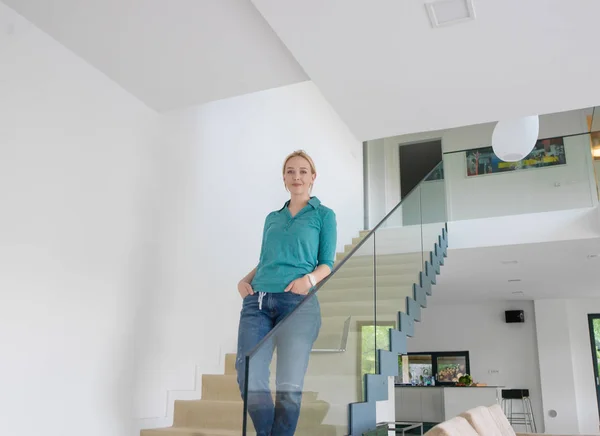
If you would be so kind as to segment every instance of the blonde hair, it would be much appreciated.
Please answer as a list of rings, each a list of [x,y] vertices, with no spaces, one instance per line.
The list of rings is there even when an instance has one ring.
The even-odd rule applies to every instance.
[[[308,161],[312,174],[316,174],[316,168],[313,159],[303,150],[296,150],[287,156],[284,161],[282,171],[283,176],[285,177],[286,166],[289,160],[295,157],[299,157],[303,158]],[[309,194],[312,190],[313,185],[312,182],[309,189]],[[284,183],[286,191],[288,190]]]
[[[286,166],[289,160],[295,157],[301,157],[305,159],[309,162],[310,169],[313,174],[316,174],[316,168],[313,159],[303,150],[296,150],[287,156],[283,163],[282,174],[285,175],[285,172]]]

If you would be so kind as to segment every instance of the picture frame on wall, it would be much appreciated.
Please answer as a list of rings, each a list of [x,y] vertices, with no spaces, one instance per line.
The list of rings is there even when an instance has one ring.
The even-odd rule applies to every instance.
[[[538,140],[530,154],[520,161],[516,162],[505,162],[501,160],[495,154],[492,147],[484,147],[465,151],[466,167],[466,176],[470,177],[507,172],[511,172],[529,169],[549,167],[566,164],[566,157],[563,137]]]

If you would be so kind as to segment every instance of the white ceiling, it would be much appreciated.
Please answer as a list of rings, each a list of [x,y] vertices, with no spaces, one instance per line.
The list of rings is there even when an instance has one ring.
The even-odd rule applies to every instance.
[[[62,0],[1,0],[151,107],[160,112],[312,79],[359,140],[364,140],[494,121],[504,117],[523,114],[559,112],[597,105],[600,99],[599,81],[600,57],[593,54],[593,43],[597,38],[597,18],[600,14],[599,0],[475,0],[476,20],[450,27],[431,29],[423,0]]]
[[[530,300],[554,298],[580,298],[600,296],[600,256],[589,260],[587,255],[600,254],[600,238],[590,239],[467,249],[449,250],[448,256],[434,287],[431,302],[435,304],[445,304],[458,302],[504,300]],[[506,264],[505,261],[518,261],[518,264]],[[521,282],[508,282],[519,278]],[[522,291],[523,295],[512,293]]]
[[[597,20],[600,15],[600,2],[596,0],[474,0],[477,19],[455,26],[431,29],[423,0],[251,0],[350,128],[360,140],[488,122],[515,115],[558,112],[597,105],[600,100],[600,56],[595,55],[593,47],[598,38]]]
[[[305,73],[262,17],[248,0],[1,0],[7,5],[94,66],[153,109],[161,111],[183,107],[308,80]]]

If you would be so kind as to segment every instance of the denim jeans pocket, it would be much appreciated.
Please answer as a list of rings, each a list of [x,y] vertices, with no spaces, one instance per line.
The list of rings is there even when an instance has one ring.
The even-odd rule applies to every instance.
[[[246,310],[254,308],[255,305],[257,310],[258,308],[258,293],[256,293],[252,295],[248,295],[242,299],[242,310]]]

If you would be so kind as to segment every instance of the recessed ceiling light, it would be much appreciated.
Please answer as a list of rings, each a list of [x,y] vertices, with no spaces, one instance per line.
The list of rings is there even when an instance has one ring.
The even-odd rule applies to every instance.
[[[511,293],[514,295],[524,295],[524,292],[522,291],[515,291]]]
[[[440,0],[426,3],[426,7],[431,23],[432,27],[438,27],[461,23],[462,22],[475,19],[475,13],[473,4],[473,0]]]
[[[509,283],[514,282],[521,282],[521,279],[509,279],[508,281]]]

